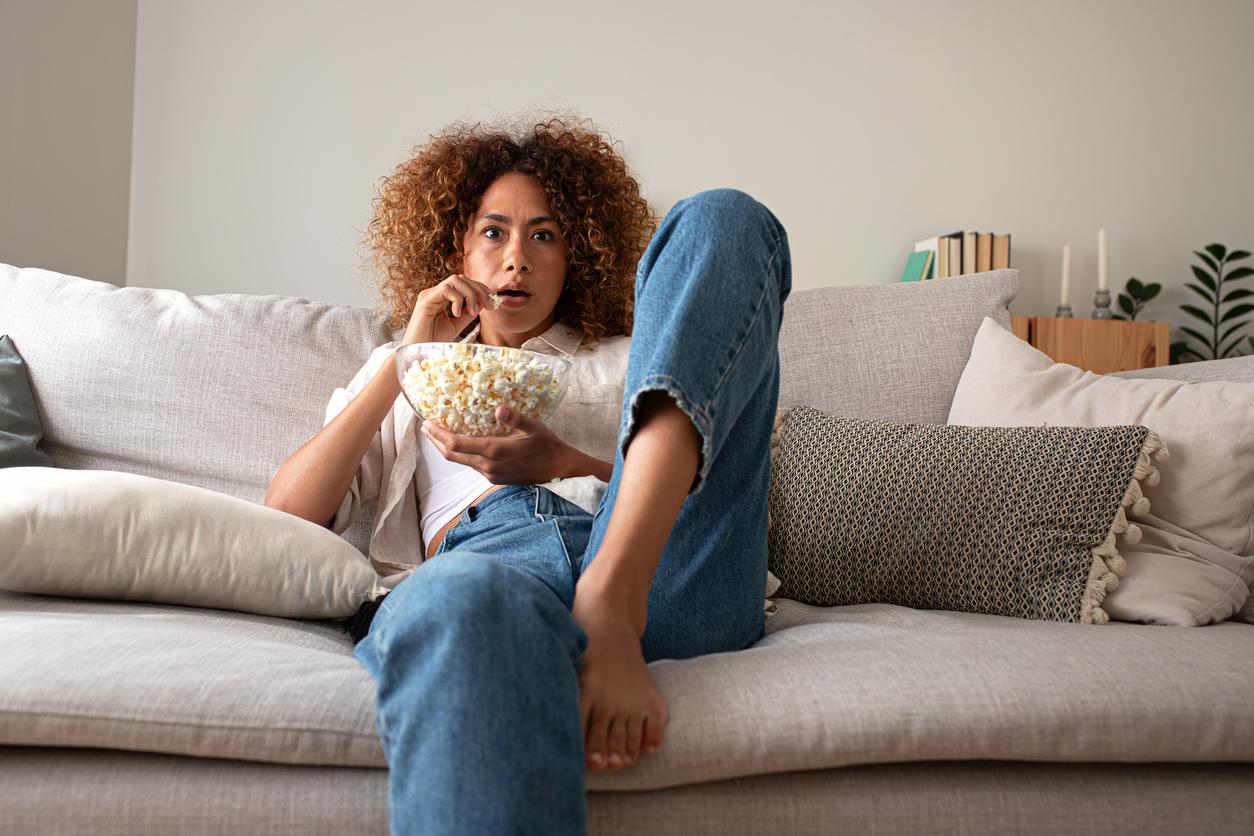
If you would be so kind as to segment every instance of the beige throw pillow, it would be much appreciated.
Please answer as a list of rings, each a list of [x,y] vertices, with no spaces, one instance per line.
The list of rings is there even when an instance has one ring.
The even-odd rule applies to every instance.
[[[1155,431],[1172,454],[1161,466],[1163,483],[1154,491],[1152,511],[1137,522],[1143,533],[1141,542],[1121,549],[1128,568],[1117,589],[1102,604],[1113,620],[1188,626],[1224,621],[1243,607],[1254,579],[1254,384],[1226,382],[1189,382],[1104,376],[1055,362],[986,317],[981,325],[951,405],[947,423],[984,426],[1141,424]]]
[[[61,596],[144,601],[234,610],[282,617],[312,619],[350,617],[365,602],[386,593],[376,573],[356,548],[325,528],[292,515],[203,488],[122,472],[25,467],[0,469],[0,589]]]

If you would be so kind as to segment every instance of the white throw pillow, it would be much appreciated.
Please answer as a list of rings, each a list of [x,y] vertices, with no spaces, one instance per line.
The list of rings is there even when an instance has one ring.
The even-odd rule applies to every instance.
[[[1102,606],[1114,620],[1189,626],[1218,622],[1233,616],[1245,602],[1254,579],[1254,384],[1121,378],[1100,375],[1052,360],[986,316],[981,325],[952,403],[947,423],[982,426],[1141,424],[1157,433],[1172,455],[1159,465],[1162,484],[1155,488],[1150,512],[1138,520],[1143,539],[1122,549],[1127,572],[1105,600]]]
[[[386,593],[375,571],[354,546],[325,528],[296,516],[210,490],[138,475],[111,471],[25,467],[0,469],[0,589],[61,596],[145,601],[233,610],[291,618],[347,618],[363,603]]]

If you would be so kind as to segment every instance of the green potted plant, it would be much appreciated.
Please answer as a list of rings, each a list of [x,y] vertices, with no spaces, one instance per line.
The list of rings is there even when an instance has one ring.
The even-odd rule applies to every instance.
[[[1214,243],[1204,248],[1205,252],[1193,251],[1203,265],[1191,265],[1192,272],[1201,284],[1189,283],[1185,285],[1200,296],[1208,303],[1206,308],[1184,303],[1180,307],[1185,313],[1205,323],[1209,327],[1205,332],[1181,325],[1181,331],[1193,340],[1196,346],[1187,340],[1171,343],[1171,363],[1180,362],[1191,356],[1199,360],[1221,359],[1229,356],[1244,340],[1241,330],[1248,322],[1238,319],[1254,309],[1254,304],[1247,303],[1231,304],[1236,301],[1254,296],[1254,291],[1244,288],[1227,289],[1225,285],[1254,275],[1254,270],[1247,266],[1233,268],[1232,264],[1250,257],[1251,253],[1243,250],[1228,251],[1224,244]]]
[[[1131,277],[1126,284],[1126,293],[1120,293],[1117,299],[1119,307],[1128,315],[1113,314],[1113,319],[1126,320],[1134,320],[1146,303],[1158,295],[1162,287],[1160,283],[1151,283],[1145,284],[1135,277]]]

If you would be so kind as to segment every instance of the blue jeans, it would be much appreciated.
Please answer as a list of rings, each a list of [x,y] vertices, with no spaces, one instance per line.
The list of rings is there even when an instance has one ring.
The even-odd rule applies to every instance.
[[[465,511],[434,554],[386,596],[355,653],[377,682],[377,726],[388,762],[391,831],[395,834],[581,834],[586,831],[585,754],[577,679],[588,638],[571,616],[576,582],[595,558],[620,487],[624,456],[635,429],[639,396],[649,390],[666,391],[692,420],[702,439],[699,468],[658,565],[650,591],[642,650],[646,661],[745,649],[763,636],[770,436],[779,396],[778,332],[792,281],[786,231],[770,211],[742,191],[714,188],[681,200],[668,212],[638,265],[633,330],[613,474],[595,516],[539,486],[509,485]]]

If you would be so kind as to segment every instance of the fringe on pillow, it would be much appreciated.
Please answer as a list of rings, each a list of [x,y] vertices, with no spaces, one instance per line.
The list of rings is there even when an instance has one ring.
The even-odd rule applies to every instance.
[[[783,435],[784,427],[794,407],[780,408],[777,411],[773,429],[770,440],[770,452],[771,462],[773,466],[777,454],[777,450]]]
[[[792,406],[787,408],[777,409],[776,416],[770,440],[770,455],[771,467],[773,469],[777,453],[777,449],[783,436],[783,428],[793,408]],[[768,522],[768,537],[771,530],[773,522],[769,510],[767,511]]]
[[[1166,460],[1170,454],[1158,435],[1149,429],[1135,466],[1131,480],[1104,541],[1092,549],[1093,558],[1088,580],[1081,604],[1081,619],[1082,623],[1103,624],[1109,621],[1109,614],[1100,606],[1106,595],[1117,588],[1119,578],[1125,573],[1126,563],[1116,546],[1116,536],[1122,534],[1127,543],[1138,543],[1142,535],[1140,527],[1128,520],[1127,514],[1146,515],[1150,509],[1149,499],[1142,493],[1141,482],[1151,487],[1159,484],[1160,474],[1154,463]]]

